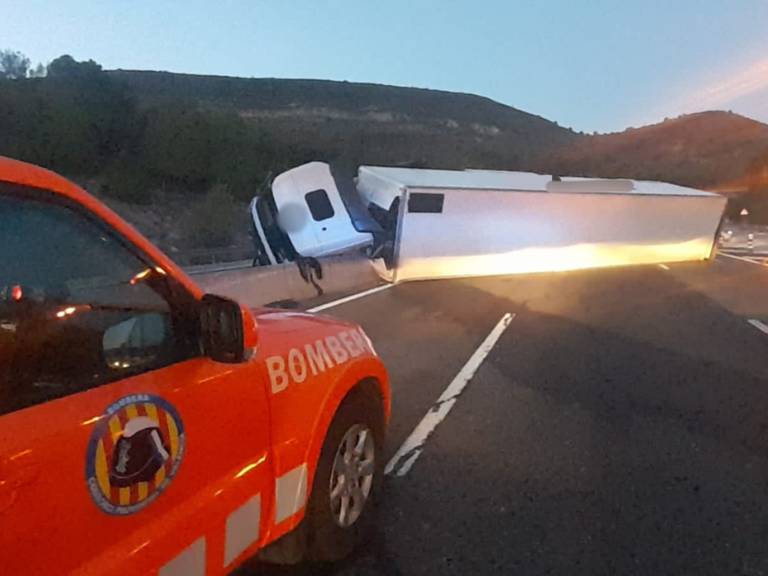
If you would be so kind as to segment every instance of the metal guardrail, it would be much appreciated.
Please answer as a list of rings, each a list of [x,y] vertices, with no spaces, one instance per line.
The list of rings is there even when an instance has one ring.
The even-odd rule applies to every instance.
[[[242,260],[212,263],[213,264],[187,265],[182,266],[187,273],[191,275],[204,274],[208,274],[217,272],[234,271],[253,267],[251,258],[246,260]]]
[[[196,282],[206,291],[232,298],[248,306],[260,306],[270,303],[290,301],[301,301],[317,297],[321,288],[327,294],[350,292],[380,284],[380,279],[367,258],[359,253],[326,257],[319,259],[323,270],[322,279],[316,278],[314,284],[303,277],[295,263],[285,263],[268,266],[251,267],[249,262],[242,262],[247,266],[237,269],[238,263],[186,267],[187,272],[194,275]]]
[[[254,248],[251,246],[229,246],[231,247],[193,249],[173,251],[167,252],[175,262],[183,267],[207,265],[223,264],[248,260],[252,260],[254,253]]]

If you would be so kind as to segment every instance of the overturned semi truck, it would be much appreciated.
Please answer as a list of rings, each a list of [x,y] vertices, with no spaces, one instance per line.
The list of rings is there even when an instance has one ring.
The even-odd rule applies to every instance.
[[[481,170],[459,171],[367,166],[360,166],[356,176],[339,175],[326,163],[312,162],[280,174],[273,182],[271,194],[254,198],[251,207],[258,264],[273,264],[301,256],[316,257],[364,249],[379,275],[390,282],[411,280],[556,271],[613,266],[712,259],[727,199],[717,194],[661,182],[615,179],[559,178],[534,173]]]

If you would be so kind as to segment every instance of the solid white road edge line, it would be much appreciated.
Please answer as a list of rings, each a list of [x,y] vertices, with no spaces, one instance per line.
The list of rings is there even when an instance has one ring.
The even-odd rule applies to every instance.
[[[747,321],[748,323],[762,332],[766,334],[768,334],[768,325],[767,325],[759,320],[755,319],[748,319]]]
[[[385,474],[391,474],[402,460],[406,459],[401,467],[397,470],[396,475],[400,477],[408,473],[423,450],[424,445],[429,437],[450,412],[458,397],[463,391],[482,363],[511,322],[515,315],[507,312],[489,334],[446,388],[438,399],[403,443],[388,463],[385,469]]]
[[[746,257],[734,255],[735,254],[729,254],[721,251],[716,255],[723,256],[734,259],[762,266],[764,264],[758,260],[752,259]]]
[[[395,284],[386,284],[379,286],[354,294],[323,304],[317,306],[306,310],[308,312],[317,312],[343,304],[387,289],[393,287]]]

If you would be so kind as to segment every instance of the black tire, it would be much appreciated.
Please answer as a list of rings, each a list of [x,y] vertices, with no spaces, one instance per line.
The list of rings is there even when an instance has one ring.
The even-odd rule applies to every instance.
[[[306,516],[307,542],[307,559],[320,562],[336,561],[348,555],[362,541],[373,524],[377,496],[380,491],[383,474],[384,420],[381,397],[375,382],[363,382],[350,392],[339,408],[326,436],[318,463]],[[374,456],[374,471],[372,487],[359,518],[350,527],[341,527],[334,518],[331,507],[330,487],[334,460],[341,443],[347,432],[357,425],[364,425],[373,432]]]

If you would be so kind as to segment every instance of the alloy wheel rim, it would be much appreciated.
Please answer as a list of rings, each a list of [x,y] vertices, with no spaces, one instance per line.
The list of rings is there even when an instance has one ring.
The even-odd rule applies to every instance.
[[[372,430],[363,424],[356,424],[345,433],[337,449],[333,464],[330,481],[330,505],[333,518],[337,525],[343,528],[347,528],[351,526],[358,520],[364,509],[372,489],[375,470],[375,448]]]

